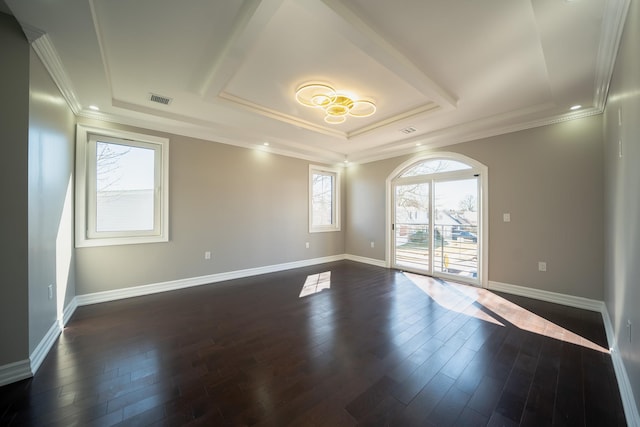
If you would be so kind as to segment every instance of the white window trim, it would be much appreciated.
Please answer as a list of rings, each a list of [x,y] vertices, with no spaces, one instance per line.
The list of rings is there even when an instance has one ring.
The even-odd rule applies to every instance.
[[[90,247],[146,243],[167,242],[169,238],[169,158],[169,139],[126,131],[96,128],[77,124],[76,144],[75,209],[75,241],[76,247]],[[156,193],[160,198],[159,225],[153,233],[145,232],[131,232],[100,236],[90,237],[88,215],[90,214],[88,189],[89,181],[87,176],[88,170],[87,163],[90,152],[89,145],[93,135],[103,136],[109,138],[130,141],[132,146],[137,146],[149,144],[159,146],[160,160],[159,171],[161,175],[160,180],[160,188],[156,188]]]
[[[390,173],[386,180],[385,212],[386,216],[386,230],[387,242],[385,250],[385,266],[390,269],[392,265],[392,259],[393,231],[391,227],[392,219],[394,216],[392,198],[392,190],[394,182],[409,168],[423,161],[434,159],[450,159],[462,162],[472,166],[472,170],[474,170],[480,174],[480,186],[478,196],[481,229],[479,231],[480,252],[481,260],[478,273],[479,285],[484,288],[488,288],[489,242],[489,216],[488,167],[474,159],[458,153],[450,152],[430,152],[432,153],[421,154],[407,160],[398,166]],[[446,173],[441,174],[446,177]]]
[[[341,171],[340,169],[316,165],[309,165],[309,185],[308,202],[309,220],[309,233],[328,232],[341,231],[341,208],[341,198],[340,194],[341,182]],[[330,174],[334,176],[334,185],[332,193],[332,207],[332,224],[327,226],[313,226],[313,173]]]

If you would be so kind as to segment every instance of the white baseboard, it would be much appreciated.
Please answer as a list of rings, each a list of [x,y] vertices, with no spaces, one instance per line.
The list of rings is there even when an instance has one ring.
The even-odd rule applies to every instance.
[[[62,319],[59,319],[61,328],[64,328],[71,318],[78,306],[76,297],[74,297],[69,304],[65,308],[62,315]]]
[[[54,322],[54,323],[31,354],[30,357],[30,369],[32,374],[35,375],[51,348],[62,331],[58,322]]]
[[[29,358],[24,360],[0,366],[0,386],[8,384],[32,377],[38,370],[62,331],[62,329],[67,323],[77,307],[75,297],[69,305],[65,307],[63,314],[63,318],[58,321],[54,322],[50,328],[31,354]]]
[[[640,427],[640,415],[636,403],[628,375],[621,356],[616,344],[615,333],[606,305],[605,305],[602,311],[602,315],[606,333],[610,348],[610,352],[615,373],[628,426],[631,427]]]
[[[487,289],[522,296],[544,301],[597,312],[602,312],[604,305],[603,301],[596,300],[575,296],[536,289],[492,281],[488,281]]]
[[[385,260],[381,260],[365,257],[358,256],[356,255],[346,254],[344,259],[348,260],[362,263],[386,268],[386,262]]]
[[[26,359],[21,361],[15,362],[0,366],[0,386],[6,385],[15,382],[28,378],[32,376],[29,360]]]
[[[606,305],[603,306],[602,313],[603,321],[606,335],[610,350],[612,350],[616,347],[615,342],[615,334],[612,322],[611,321]]]
[[[209,275],[138,286],[114,290],[81,295],[76,296],[75,300],[78,306],[81,306],[158,293],[163,292],[177,290],[186,288],[253,276],[315,265],[330,262],[345,260],[345,254],[337,255],[279,264],[227,272]]]
[[[64,327],[68,322],[78,306],[75,298],[64,308],[62,318],[55,322],[54,323],[31,354],[29,359],[30,363],[31,376],[36,373],[61,333]]]
[[[640,417],[631,386],[623,361],[615,344],[615,333],[605,303],[601,301],[547,291],[535,289],[492,281],[488,281],[488,289],[531,298],[577,308],[584,309],[601,313],[619,390],[624,409],[627,424],[631,427],[640,427]]]

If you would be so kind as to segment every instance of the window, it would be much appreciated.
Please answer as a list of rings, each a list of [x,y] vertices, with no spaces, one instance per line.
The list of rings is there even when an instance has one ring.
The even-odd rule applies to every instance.
[[[309,176],[309,232],[340,231],[340,213],[339,204],[340,174],[339,170],[318,166],[310,165]]]
[[[412,166],[401,175],[402,178],[448,172],[472,169],[470,165],[454,160],[448,159],[430,159]]]
[[[77,135],[76,168],[76,246],[81,247],[160,242],[168,242],[168,139],[128,132],[90,128],[78,124]]]
[[[488,199],[488,168],[474,159],[455,153],[436,152],[426,153],[408,160],[396,168],[387,178],[387,196],[386,200],[387,216],[386,232],[388,237],[386,251],[386,256],[390,267],[459,281],[474,285],[486,286],[488,279]]]

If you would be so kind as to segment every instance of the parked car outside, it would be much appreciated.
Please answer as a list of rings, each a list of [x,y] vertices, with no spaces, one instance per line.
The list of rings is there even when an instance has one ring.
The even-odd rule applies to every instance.
[[[454,229],[453,231],[452,229],[452,238],[455,240],[463,239],[464,240],[470,240],[475,243],[477,243],[477,235],[467,230]]]

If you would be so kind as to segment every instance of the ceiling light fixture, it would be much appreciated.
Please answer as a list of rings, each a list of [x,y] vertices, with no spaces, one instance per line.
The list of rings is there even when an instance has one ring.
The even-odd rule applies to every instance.
[[[88,108],[94,111],[98,111],[100,110],[99,107],[98,107],[94,105],[90,105]]]
[[[575,105],[571,107],[570,106],[570,110],[574,111],[579,109],[583,107],[580,105]]]
[[[367,117],[373,115],[376,111],[376,106],[372,101],[360,99],[346,93],[337,91],[330,86],[324,84],[314,83],[301,85],[296,91],[296,100],[302,105],[309,107],[320,108],[325,112],[325,122],[332,124],[339,124],[345,122],[347,116],[358,117]]]

